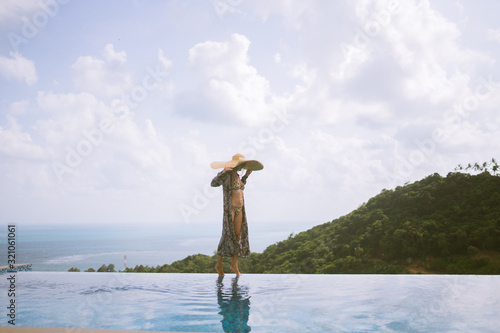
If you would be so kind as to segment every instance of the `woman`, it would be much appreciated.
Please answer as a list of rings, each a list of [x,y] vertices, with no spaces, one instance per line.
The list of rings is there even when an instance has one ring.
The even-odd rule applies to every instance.
[[[248,228],[244,203],[243,191],[248,177],[253,170],[261,170],[263,167],[262,163],[254,160],[246,160],[242,154],[235,154],[230,162],[212,162],[211,167],[215,169],[223,168],[211,182],[211,186],[216,187],[223,185],[223,205],[224,209],[223,218],[223,227],[222,234],[217,251],[217,263],[215,268],[219,276],[224,276],[222,262],[223,256],[231,256],[232,260],[230,269],[235,272],[238,276],[241,275],[238,268],[238,257],[248,257],[250,253],[248,237]],[[244,176],[240,178],[237,172],[242,169],[247,170]]]

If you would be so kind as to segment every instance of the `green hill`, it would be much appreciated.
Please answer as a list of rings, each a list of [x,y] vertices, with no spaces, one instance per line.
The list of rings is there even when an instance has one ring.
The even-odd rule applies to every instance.
[[[247,273],[405,273],[492,274],[500,274],[500,177],[486,172],[476,175],[453,172],[444,177],[434,174],[414,183],[398,187],[393,190],[384,190],[349,214],[295,235],[290,235],[288,239],[269,246],[263,253],[252,253],[250,257],[240,259],[240,271]],[[139,271],[160,272],[214,272],[216,256],[197,254],[161,267],[141,267]],[[224,270],[229,272],[229,258],[226,258]],[[138,271],[137,267],[127,271]]]
[[[500,177],[485,172],[475,176],[461,173],[451,173],[445,178],[435,174],[414,183],[391,190],[385,190],[351,213],[335,220],[315,227],[269,247],[260,255],[254,257],[249,268],[264,272],[321,273],[396,273],[422,271],[471,274],[476,273],[500,274],[499,254],[500,248]]]

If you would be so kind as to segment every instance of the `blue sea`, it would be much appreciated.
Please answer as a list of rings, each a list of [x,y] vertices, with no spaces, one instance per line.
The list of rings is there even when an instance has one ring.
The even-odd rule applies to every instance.
[[[114,264],[117,271],[125,269],[125,255],[127,267],[133,268],[137,265],[154,266],[168,264],[194,254],[213,255],[217,247],[220,236],[220,224],[214,223],[217,227],[209,229],[205,226],[195,225],[182,229],[167,226],[149,225],[116,225],[92,226],[72,225],[46,226],[16,225],[16,263],[31,263],[33,271],[67,271],[74,266],[82,271],[92,268],[96,270],[103,265]],[[278,241],[284,240],[289,235],[289,231],[261,232],[250,233],[251,250],[255,252],[261,252],[268,246]],[[0,266],[7,264],[7,224],[0,229]]]

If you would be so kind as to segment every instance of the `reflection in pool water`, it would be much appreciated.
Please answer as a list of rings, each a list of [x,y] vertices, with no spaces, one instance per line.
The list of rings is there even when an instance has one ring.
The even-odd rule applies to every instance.
[[[220,310],[219,314],[223,316],[222,323],[223,332],[250,332],[251,328],[248,326],[248,322],[250,309],[250,299],[248,286],[238,284],[239,280],[239,277],[233,277],[229,289],[225,289],[223,281],[225,277],[219,277],[217,283],[217,300]]]

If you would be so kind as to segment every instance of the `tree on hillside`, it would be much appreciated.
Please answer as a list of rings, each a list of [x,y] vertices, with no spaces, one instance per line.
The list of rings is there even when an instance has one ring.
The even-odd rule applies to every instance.
[[[463,170],[468,171],[470,170],[478,172],[484,172],[484,171],[488,172],[493,175],[497,175],[500,173],[500,169],[498,164],[494,158],[492,158],[492,160],[488,162],[483,162],[482,164],[475,162],[477,163],[472,164],[470,163],[465,167],[459,164],[455,169],[455,171],[461,171]]]
[[[114,265],[115,264],[110,264],[107,266],[103,264],[97,271],[98,272],[116,272]]]

